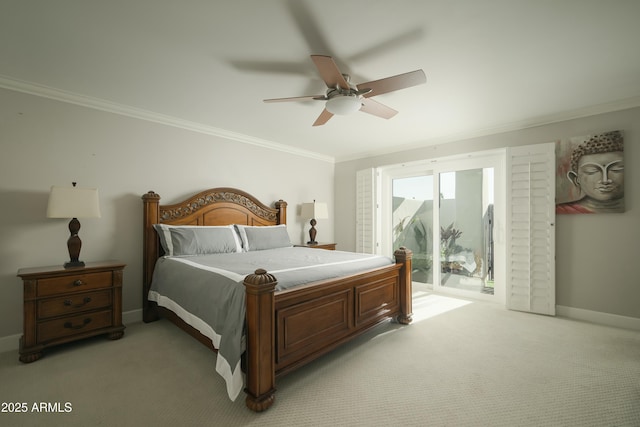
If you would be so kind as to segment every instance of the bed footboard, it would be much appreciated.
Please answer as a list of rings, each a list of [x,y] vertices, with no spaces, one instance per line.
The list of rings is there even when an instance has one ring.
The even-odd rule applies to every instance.
[[[391,266],[343,278],[276,292],[277,278],[263,270],[258,270],[245,278],[247,315],[246,320],[247,341],[246,366],[246,406],[259,413],[269,408],[274,403],[276,377],[300,367],[383,322],[392,319],[402,324],[408,324],[412,321],[411,276],[411,250],[402,248],[395,252],[396,264]]]

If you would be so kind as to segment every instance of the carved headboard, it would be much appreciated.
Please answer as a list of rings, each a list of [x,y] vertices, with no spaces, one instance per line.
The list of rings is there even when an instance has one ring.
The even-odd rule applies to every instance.
[[[246,192],[232,188],[212,188],[198,193],[178,203],[169,205],[160,205],[160,196],[151,190],[142,197],[144,203],[143,220],[144,227],[143,248],[143,311],[147,308],[147,296],[156,260],[162,255],[158,237],[152,224],[187,225],[199,225],[204,226],[237,224],[266,226],[271,225],[286,224],[286,211],[287,203],[282,200],[277,201],[274,208],[267,206]]]

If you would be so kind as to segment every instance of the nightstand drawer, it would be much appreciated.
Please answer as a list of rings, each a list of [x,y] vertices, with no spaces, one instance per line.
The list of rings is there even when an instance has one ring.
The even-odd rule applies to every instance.
[[[56,319],[42,322],[38,324],[37,329],[38,342],[46,342],[55,339],[79,334],[97,329],[108,327],[112,325],[112,312],[108,310],[106,311],[92,312],[75,316]]]
[[[37,317],[40,319],[62,315],[69,315],[85,311],[107,307],[111,307],[112,301],[112,290],[103,290],[94,292],[79,294],[73,294],[56,298],[45,299],[38,301],[38,312]]]
[[[107,272],[89,273],[50,278],[46,278],[38,280],[37,291],[37,296],[58,295],[61,293],[68,292],[81,291],[99,288],[112,287],[112,271],[105,271]]]

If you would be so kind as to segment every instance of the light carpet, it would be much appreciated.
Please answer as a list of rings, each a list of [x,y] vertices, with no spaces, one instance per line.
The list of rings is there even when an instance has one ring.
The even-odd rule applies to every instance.
[[[215,373],[215,354],[166,321],[129,325],[122,340],[112,341],[98,337],[47,351],[42,359],[29,365],[18,362],[17,352],[0,353],[0,400],[8,410],[8,402],[28,404],[28,413],[0,413],[0,425],[13,426],[365,426],[640,426],[640,333],[564,319],[514,312],[489,303],[468,301],[419,292],[414,296],[414,323],[408,326],[387,323],[309,365],[278,380],[275,405],[260,415],[246,409],[243,394],[233,403],[227,397],[223,380]],[[32,404],[41,402],[67,407],[71,412],[37,413]]]

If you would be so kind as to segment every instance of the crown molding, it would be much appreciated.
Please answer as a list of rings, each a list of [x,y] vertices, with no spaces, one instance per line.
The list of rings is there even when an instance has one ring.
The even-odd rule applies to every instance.
[[[274,142],[215,127],[170,116],[142,109],[50,87],[16,79],[6,76],[0,75],[0,88],[2,88],[94,109],[138,119],[174,127],[266,148],[330,163],[335,163],[335,158],[310,151],[299,149]]]
[[[640,95],[616,101],[531,119],[525,122],[516,122],[483,129],[478,129],[462,133],[440,136],[427,141],[422,141],[411,144],[338,158],[296,148],[282,144],[211,126],[104,100],[12,78],[7,76],[0,75],[0,88],[3,88],[94,109],[152,122],[253,145],[334,164],[338,162],[344,162],[410,150],[427,146],[438,145],[495,134],[526,129],[590,116],[640,107]]]
[[[514,131],[524,130],[530,128],[548,125],[561,122],[640,107],[640,96],[635,96],[611,102],[557,113],[533,118],[525,121],[519,121],[481,129],[477,129],[459,133],[444,135],[432,138],[426,141],[420,141],[370,152],[341,157],[334,160],[338,163],[359,160],[365,158],[375,157],[417,149],[426,147],[451,143]]]

